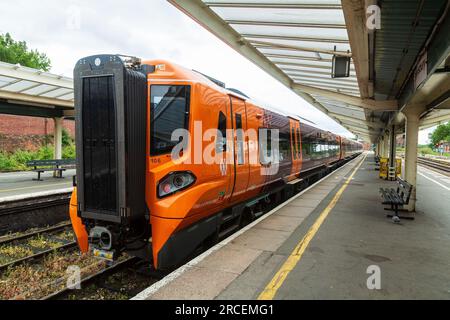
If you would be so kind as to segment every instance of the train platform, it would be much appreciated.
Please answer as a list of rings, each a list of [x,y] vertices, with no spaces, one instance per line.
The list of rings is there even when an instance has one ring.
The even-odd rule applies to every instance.
[[[417,210],[414,220],[402,219],[398,225],[387,217],[378,191],[380,187],[394,186],[395,182],[378,179],[373,154],[369,153],[358,157],[317,183],[178,269],[136,296],[135,300],[184,299],[421,299],[450,299],[450,275],[448,271],[450,260],[447,250],[450,245],[450,235],[446,231],[450,226],[450,200],[447,195],[450,188],[450,178],[419,166],[417,188]]]
[[[34,181],[33,179],[37,177],[37,173],[28,171],[4,173],[0,173],[0,201],[4,201],[6,199],[11,199],[32,197],[37,194],[42,195],[56,193],[72,188],[73,183],[72,178],[76,171],[75,169],[68,169],[63,174],[63,179],[53,178],[53,172],[51,171],[42,173],[41,177],[44,181]]]

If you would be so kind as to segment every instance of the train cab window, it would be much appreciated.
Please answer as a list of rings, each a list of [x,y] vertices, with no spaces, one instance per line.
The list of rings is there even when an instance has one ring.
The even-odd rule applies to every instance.
[[[237,164],[239,165],[244,164],[244,134],[242,128],[242,118],[241,114],[236,113],[235,115],[236,125],[237,147]]]
[[[170,153],[175,145],[179,143],[178,139],[175,141],[171,140],[172,134],[176,129],[188,129],[189,115],[190,86],[180,85],[151,85],[150,92],[150,153],[152,156]]]
[[[225,114],[221,111],[219,112],[218,125],[218,137],[216,141],[216,152],[219,153],[223,152],[227,150],[226,129],[226,119],[227,121]]]

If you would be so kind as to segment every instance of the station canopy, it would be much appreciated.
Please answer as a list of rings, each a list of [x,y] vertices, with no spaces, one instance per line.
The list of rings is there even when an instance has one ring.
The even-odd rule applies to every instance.
[[[382,134],[393,113],[401,110],[396,96],[397,91],[382,95],[377,94],[374,79],[374,71],[392,82],[391,69],[385,68],[377,59],[387,59],[395,68],[400,64],[405,71],[405,77],[425,39],[429,31],[439,16],[441,6],[429,3],[423,5],[422,16],[425,22],[410,42],[415,48],[409,48],[409,56],[401,58],[403,42],[408,39],[408,33],[415,34],[409,19],[414,19],[416,1],[400,2],[384,0],[383,5],[389,7],[389,14],[401,14],[403,19],[385,14],[384,26],[392,25],[393,30],[387,28],[373,32],[367,29],[366,23],[367,19],[365,3],[376,3],[375,1],[327,0],[280,0],[276,1],[264,0],[249,0],[245,1],[229,0],[168,0],[175,6],[268,73],[363,140],[373,142]],[[349,77],[332,77],[333,56],[340,57],[351,57]],[[398,31],[400,38],[391,42],[392,31]],[[400,21],[398,25],[392,24],[390,19],[396,19]],[[386,54],[391,47],[399,52],[390,51],[392,55]],[[405,80],[399,77],[394,80],[400,83]],[[376,39],[375,32],[381,38]]]
[[[4,113],[20,115],[41,116],[45,117],[68,116],[73,116],[74,101],[73,82],[72,78],[62,76],[40,71],[35,69],[7,63],[0,61],[0,113]]]

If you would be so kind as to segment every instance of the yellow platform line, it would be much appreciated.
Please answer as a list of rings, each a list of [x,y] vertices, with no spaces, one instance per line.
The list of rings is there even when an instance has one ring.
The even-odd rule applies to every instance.
[[[326,218],[331,211],[333,209],[347,187],[349,183],[366,158],[367,154],[366,154],[361,161],[355,168],[352,173],[347,179],[324,210],[320,214],[318,218],[310,228],[306,234],[296,246],[292,252],[279,270],[258,297],[258,300],[272,300],[280,287],[284,282],[288,275],[295,267],[297,265],[310,242],[315,235]]]

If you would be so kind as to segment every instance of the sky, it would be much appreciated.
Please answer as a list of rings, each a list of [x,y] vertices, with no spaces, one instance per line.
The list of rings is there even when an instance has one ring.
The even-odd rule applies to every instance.
[[[237,88],[255,100],[262,101],[281,110],[297,114],[313,122],[319,127],[347,137],[354,137],[351,133],[336,122],[315,108],[220,40],[170,4],[164,0],[109,1],[105,0],[90,1],[84,0],[61,1],[43,0],[38,1],[16,0],[2,2],[2,9],[0,13],[0,33],[10,32],[14,39],[26,41],[29,47],[47,54],[53,63],[50,72],[72,77],[73,68],[77,60],[86,56],[104,53],[132,55],[145,59],[165,59],[209,75],[225,83],[227,87]],[[430,130],[419,133],[419,143],[426,143]]]

